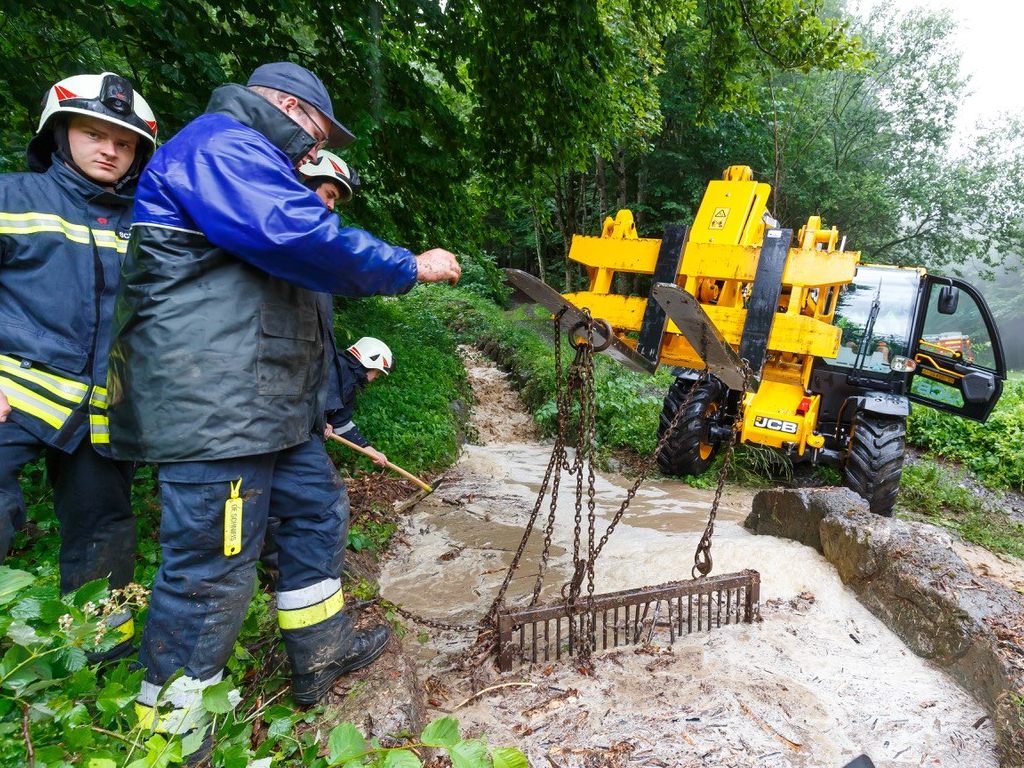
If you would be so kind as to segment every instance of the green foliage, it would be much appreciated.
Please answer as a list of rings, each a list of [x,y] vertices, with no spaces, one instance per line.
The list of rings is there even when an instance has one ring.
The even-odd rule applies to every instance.
[[[458,452],[459,421],[450,404],[457,400],[468,401],[470,395],[463,368],[456,352],[454,334],[432,309],[452,290],[445,286],[422,286],[400,299],[380,298],[355,301],[339,300],[335,314],[336,336],[339,349],[343,349],[362,336],[375,336],[389,345],[395,357],[394,371],[388,376],[380,378],[359,394],[353,419],[372,445],[386,454],[390,460],[414,473],[445,467],[454,462]],[[335,459],[350,468],[375,466],[348,449],[332,443],[329,447]]]
[[[904,467],[898,499],[898,507],[902,513],[920,517],[958,532],[964,539],[996,552],[1000,552],[1024,558],[1024,524],[1012,518],[1001,510],[985,504],[982,499],[971,487],[963,471],[946,467],[934,461],[925,459],[911,463]]]
[[[779,132],[775,161],[775,213],[783,220],[797,224],[812,214],[822,214],[829,224],[836,224],[868,261],[911,265],[946,266],[975,273],[979,265],[990,267],[1009,254],[1024,251],[1024,237],[1018,225],[1022,210],[1024,155],[1020,144],[1021,126],[1011,118],[990,131],[953,143],[957,112],[968,87],[955,43],[955,25],[950,15],[883,3],[875,7],[870,18],[855,28],[874,57],[860,70],[769,78],[766,96],[774,108],[769,116]]]
[[[243,82],[258,64],[287,58],[312,67],[326,83],[337,115],[360,137],[346,155],[359,170],[365,186],[346,215],[385,237],[420,250],[441,243],[464,251],[467,231],[478,223],[480,206],[469,183],[473,168],[464,106],[456,96],[463,87],[452,58],[453,18],[439,3],[392,0],[359,8],[318,0],[302,5],[286,0],[268,3],[255,0],[151,0],[69,5],[53,0],[5,5],[0,34],[0,92],[6,107],[4,124],[0,128],[0,171],[24,169],[24,148],[38,121],[40,97],[51,84],[72,74],[113,70],[131,78],[157,114],[162,142],[203,111],[212,89],[226,82]]]
[[[459,287],[463,290],[493,301],[502,306],[506,305],[511,291],[505,280],[504,274],[498,267],[494,258],[486,253],[470,254],[461,260],[462,273],[459,282]]]
[[[328,740],[329,752],[328,765],[349,767],[362,766],[377,768],[419,768],[422,764],[414,750],[424,747],[440,749],[446,752],[455,768],[529,768],[525,757],[519,750],[512,748],[497,748],[492,750],[483,739],[461,739],[458,723],[455,718],[448,716],[436,719],[426,726],[418,740],[398,747],[382,747],[375,739],[368,742],[353,725],[346,723],[338,726],[331,731]]]
[[[923,406],[915,405],[908,421],[908,443],[927,449],[937,456],[957,461],[977,475],[985,484],[994,487],[1024,490],[1024,453],[1020,450],[1024,442],[1024,380],[1008,381],[1000,400],[987,422],[981,423],[970,421]]]
[[[729,481],[749,486],[761,486],[783,482],[789,482],[793,476],[792,461],[782,452],[768,447],[751,444],[737,446],[734,451]]]
[[[38,767],[64,765],[68,755],[87,755],[98,761],[125,755],[127,747],[148,748],[146,737],[137,730],[131,704],[141,684],[142,672],[130,672],[124,662],[99,678],[96,668],[87,665],[86,653],[103,651],[117,643],[116,633],[107,629],[106,616],[138,606],[144,593],[136,587],[110,594],[102,582],[91,582],[72,594],[60,596],[54,581],[6,566],[0,566],[0,657],[0,765],[27,765],[27,746],[22,729],[27,727]]]
[[[371,519],[360,519],[352,524],[348,532],[348,547],[356,552],[367,551],[378,555],[386,551],[388,543],[397,528],[396,523]]]
[[[627,371],[620,365],[602,357],[597,364],[595,374],[595,396],[599,405],[596,422],[598,434],[602,436],[602,443],[610,447],[628,448],[644,455],[652,454],[656,446],[658,424],[665,394],[671,385],[673,376],[663,368],[653,377]]]
[[[257,592],[229,665],[230,677],[204,690],[197,721],[204,726],[183,737],[157,734],[139,725],[133,704],[140,689],[144,670],[133,671],[126,660],[103,670],[87,664],[85,652],[107,649],[119,640],[104,622],[110,614],[139,607],[146,593],[137,584],[110,594],[102,582],[91,583],[68,595],[58,596],[55,583],[20,570],[0,565],[0,747],[0,765],[28,765],[28,751],[22,728],[27,728],[37,768],[62,768],[66,766],[161,768],[177,764],[201,746],[204,728],[214,732],[213,766],[242,768],[261,758],[276,758],[283,764],[325,768],[329,765],[397,767],[421,765],[411,750],[423,746],[439,746],[449,751],[454,764],[471,768],[488,768],[493,765],[526,768],[525,758],[517,749],[489,749],[481,739],[461,739],[456,721],[449,717],[430,723],[419,740],[397,748],[382,748],[375,740],[368,743],[352,723],[335,727],[329,736],[330,759],[319,758],[320,744],[314,729],[296,727],[316,721],[320,709],[299,710],[285,702],[268,706],[263,701],[277,700],[285,681],[280,664],[268,668],[267,659],[252,653],[274,629],[267,607],[269,596]],[[265,726],[266,734],[255,747],[253,737],[256,726]],[[240,692],[236,681],[248,681]]]
[[[554,350],[550,340],[551,322],[529,305],[509,312],[466,292],[455,290],[442,293],[423,293],[424,303],[422,309],[433,316],[462,342],[473,343],[489,348],[512,373],[525,403],[544,432],[553,434],[557,427],[555,397]],[[630,372],[605,356],[597,356],[595,366],[595,394],[598,406],[595,422],[598,444],[606,448],[622,448],[648,454],[654,450],[658,420],[664,395],[673,379],[668,372],[659,372],[654,378]],[[563,368],[568,368],[573,350],[566,343],[563,347]]]

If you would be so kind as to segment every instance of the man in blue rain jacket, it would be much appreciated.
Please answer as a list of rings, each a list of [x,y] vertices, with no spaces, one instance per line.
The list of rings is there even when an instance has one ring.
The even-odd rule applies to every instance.
[[[220,680],[250,600],[268,513],[279,518],[280,578],[277,587],[278,621],[293,668],[293,699],[304,705],[320,700],[338,676],[375,660],[389,640],[386,626],[355,632],[345,612],[336,557],[342,523],[336,507],[342,492],[322,442],[327,374],[322,335],[330,326],[316,292],[355,296],[404,293],[420,281],[457,281],[460,270],[453,254],[437,248],[416,256],[356,228],[346,228],[297,177],[295,168],[324,145],[346,144],[354,137],[336,120],[325,87],[315,75],[294,63],[274,63],[256,68],[246,87],[230,84],[216,89],[206,111],[158,150],[140,180],[133,227],[119,295],[108,382],[111,441],[118,458],[159,463],[162,505],[162,563],[155,580],[139,657],[147,672],[138,702],[141,722],[180,732],[196,729],[202,689]],[[184,674],[161,690],[180,668]]]

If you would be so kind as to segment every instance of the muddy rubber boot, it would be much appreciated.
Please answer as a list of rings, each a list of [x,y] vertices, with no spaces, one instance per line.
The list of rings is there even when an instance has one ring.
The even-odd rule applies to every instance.
[[[138,649],[133,640],[129,639],[121,642],[105,651],[93,652],[86,652],[86,656],[87,662],[91,665],[103,664],[104,666],[113,664],[136,653]]]
[[[205,768],[212,765],[213,743],[213,737],[212,732],[208,732],[199,747],[193,752],[184,758],[184,765],[190,768]]]
[[[390,639],[391,633],[389,625],[383,624],[357,631],[347,652],[321,669],[311,673],[293,674],[292,695],[296,703],[303,705],[313,705],[323,698],[340,676],[360,669],[375,661],[384,651]]]

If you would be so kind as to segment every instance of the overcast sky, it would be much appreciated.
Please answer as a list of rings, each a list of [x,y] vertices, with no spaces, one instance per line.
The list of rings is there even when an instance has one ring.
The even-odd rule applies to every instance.
[[[1007,111],[1024,112],[1024,2],[1020,0],[898,0],[897,7],[921,6],[932,9],[949,9],[958,23],[956,42],[963,52],[962,67],[964,72],[971,75],[969,90],[971,94],[961,109],[959,127],[960,131],[969,131],[979,119],[988,124],[998,119],[999,113]],[[876,4],[876,0],[854,0],[850,6],[865,12]]]

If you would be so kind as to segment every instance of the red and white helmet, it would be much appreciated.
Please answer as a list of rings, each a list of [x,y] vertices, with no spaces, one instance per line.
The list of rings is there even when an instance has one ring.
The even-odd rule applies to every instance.
[[[360,187],[360,181],[357,173],[342,159],[337,155],[329,151],[321,149],[317,154],[316,162],[305,162],[298,170],[300,174],[311,180],[322,179],[337,184],[341,192],[340,201],[345,202],[351,200],[353,193]]]
[[[140,142],[137,158],[148,159],[155,148],[158,128],[154,113],[144,98],[135,90],[127,79],[114,73],[76,75],[62,80],[50,87],[44,96],[41,116],[37,132],[30,143],[28,150],[30,165],[49,166],[50,156],[56,147],[53,131],[54,121],[58,116],[80,114],[122,126],[140,135],[146,141]]]
[[[367,369],[382,371],[385,375],[389,374],[393,368],[394,361],[390,348],[383,342],[373,337],[362,337],[346,350],[351,354]]]

